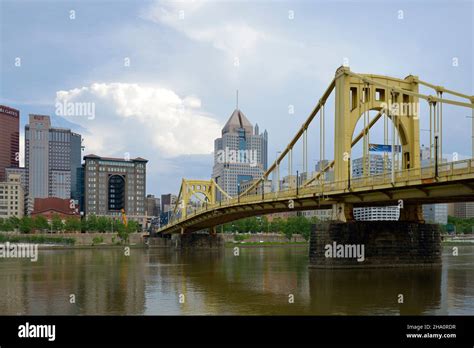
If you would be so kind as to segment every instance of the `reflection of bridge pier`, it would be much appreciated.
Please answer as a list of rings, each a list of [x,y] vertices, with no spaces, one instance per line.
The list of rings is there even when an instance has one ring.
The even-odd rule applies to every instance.
[[[344,314],[349,315],[372,315],[376,314],[391,315],[419,315],[433,312],[438,309],[441,303],[441,266],[432,268],[382,269],[340,269],[336,270],[320,269],[310,269],[309,274],[310,299],[309,310],[313,313],[324,315]],[[403,295],[403,303],[399,303],[399,295]]]

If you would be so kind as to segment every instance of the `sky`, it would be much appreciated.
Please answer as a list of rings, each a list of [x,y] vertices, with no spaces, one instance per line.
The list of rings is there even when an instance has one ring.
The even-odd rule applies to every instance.
[[[236,107],[235,94],[239,90],[239,107],[251,122],[269,133],[269,162],[274,161],[277,151],[285,148],[318,101],[339,66],[346,64],[355,72],[404,77],[413,73],[423,80],[474,96],[473,1],[197,1],[54,1],[0,0],[1,59],[0,103],[21,110],[21,145],[25,126],[31,113],[51,115],[53,126],[69,128],[83,136],[85,154],[124,158],[147,158],[147,194],[177,193],[182,178],[209,179],[212,171],[214,139],[220,136],[221,129]],[[471,156],[471,110],[446,106],[444,111],[443,156],[448,157],[455,153],[461,157]],[[309,160],[312,168],[319,158],[319,139],[316,131],[309,134]],[[326,152],[330,154],[333,148],[333,122],[329,116],[334,106],[327,105]],[[87,103],[90,112],[61,112],[57,105]],[[421,129],[428,128],[426,109],[422,106]],[[383,141],[380,130],[375,127],[371,141]],[[428,133],[421,131],[421,143],[428,142]],[[301,166],[301,160],[295,159],[295,167]]]

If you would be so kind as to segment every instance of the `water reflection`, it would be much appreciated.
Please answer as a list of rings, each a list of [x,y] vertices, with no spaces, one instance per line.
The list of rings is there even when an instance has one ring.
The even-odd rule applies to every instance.
[[[452,256],[451,248],[444,248],[442,266],[433,268],[367,269],[337,270],[307,269],[307,249],[301,247],[279,248],[256,248],[240,249],[240,256],[234,256],[232,249],[211,252],[201,251],[182,253],[166,249],[132,249],[131,255],[126,257],[120,249],[40,251],[40,256],[36,264],[26,260],[0,259],[0,314],[162,314],[166,315],[199,314],[279,315],[346,314],[359,315],[378,314],[401,315],[436,314],[474,314],[474,246],[459,247],[459,257]],[[404,304],[398,304],[398,294],[404,294]],[[75,295],[75,304],[70,303],[71,295]]]
[[[347,314],[351,315],[368,314],[417,315],[431,313],[440,307],[441,293],[441,266],[436,268],[378,269],[358,269],[331,271],[327,270],[310,270],[311,308],[312,312],[323,314]],[[399,303],[402,294],[403,303]]]

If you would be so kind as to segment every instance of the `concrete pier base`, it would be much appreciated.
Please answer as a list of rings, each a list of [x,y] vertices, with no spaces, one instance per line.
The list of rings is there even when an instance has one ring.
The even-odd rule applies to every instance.
[[[316,268],[391,267],[418,266],[436,266],[441,264],[441,242],[440,229],[438,225],[404,221],[357,221],[345,222],[333,221],[315,224],[312,227],[309,252],[309,267]]]

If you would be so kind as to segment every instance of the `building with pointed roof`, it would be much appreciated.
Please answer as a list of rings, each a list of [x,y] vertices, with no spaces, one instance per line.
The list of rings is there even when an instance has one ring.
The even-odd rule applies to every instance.
[[[222,137],[215,140],[214,149],[214,164],[212,177],[222,189],[232,196],[236,196],[240,191],[239,187],[242,182],[260,178],[263,174],[267,167],[267,150],[268,134],[266,130],[260,135],[258,124],[254,127],[241,110],[236,108],[231,115],[222,130]]]

